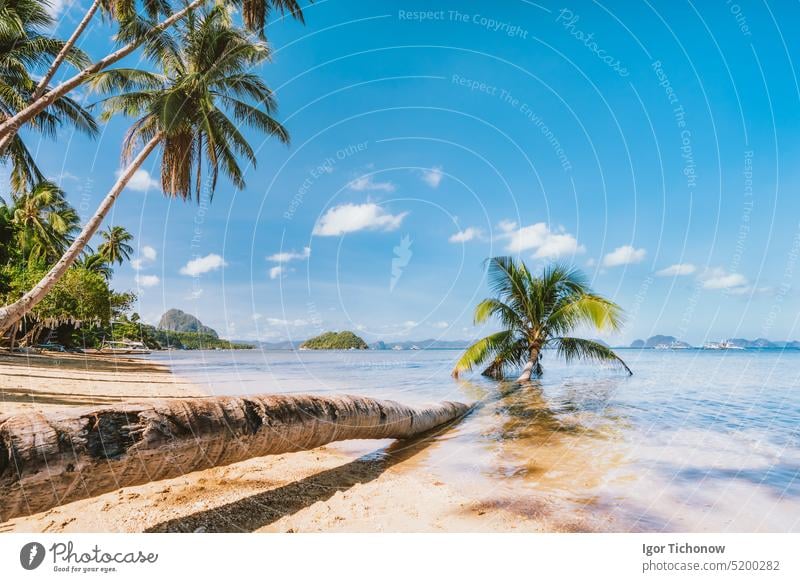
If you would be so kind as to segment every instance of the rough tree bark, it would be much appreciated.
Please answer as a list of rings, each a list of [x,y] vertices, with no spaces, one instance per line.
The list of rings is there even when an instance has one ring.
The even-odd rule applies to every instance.
[[[472,408],[462,403],[446,402],[422,408],[413,408],[394,402],[356,396],[262,395],[243,397],[218,397],[163,400],[55,414],[33,413],[9,416],[0,421],[0,522],[16,517],[40,512],[62,504],[126,487],[179,476],[191,472],[234,463],[255,457],[312,449],[334,441],[353,439],[403,439],[415,436],[462,417]]]
[[[526,382],[530,381],[532,377],[537,378],[541,377],[542,371],[541,362],[540,364],[541,348],[538,346],[533,346],[530,351],[530,356],[524,367],[523,367],[521,375],[517,378],[516,382]]]

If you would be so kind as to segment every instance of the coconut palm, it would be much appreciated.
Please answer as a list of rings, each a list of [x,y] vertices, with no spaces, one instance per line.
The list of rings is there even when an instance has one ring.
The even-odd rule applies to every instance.
[[[489,283],[497,297],[483,300],[476,307],[474,316],[475,324],[481,324],[496,316],[504,329],[480,340],[468,347],[454,368],[453,375],[457,377],[461,372],[482,364],[489,363],[483,374],[496,379],[502,379],[507,368],[523,368],[517,381],[527,381],[542,374],[541,358],[543,349],[553,348],[568,361],[580,359],[611,363],[621,367],[631,374],[630,368],[608,347],[599,342],[567,336],[578,327],[587,326],[602,330],[617,330],[622,323],[621,308],[609,300],[592,292],[580,271],[558,265],[546,267],[538,277],[531,274],[523,262],[517,262],[508,256],[489,259],[488,271]]]
[[[67,48],[62,41],[49,37],[46,32],[54,23],[43,2],[36,0],[4,0],[0,5],[0,120],[5,121],[16,116],[33,98],[38,85],[32,77],[32,71],[46,66],[57,54],[63,54],[62,59],[79,68],[89,66],[89,60],[84,53],[72,47]],[[92,116],[77,103],[64,95],[46,102],[31,118],[28,128],[53,138],[57,129],[67,123],[81,131],[93,136],[98,130]],[[0,162],[12,164],[12,188],[18,192],[44,179],[20,135],[5,136],[0,143]]]
[[[76,261],[76,265],[90,272],[101,274],[107,281],[110,280],[113,274],[113,269],[111,265],[104,257],[99,254],[86,254]]]
[[[107,263],[111,264],[115,263],[122,264],[124,260],[129,260],[134,248],[129,243],[134,237],[123,226],[111,226],[101,233],[104,242],[99,245],[98,250],[98,255],[104,259]]]
[[[158,51],[167,40],[164,33],[204,6],[214,4],[211,0],[196,0],[183,4],[182,8],[160,21],[150,18],[141,18],[135,12],[135,0],[101,0],[92,4],[65,45],[70,51],[100,6],[106,6],[105,13],[120,20],[120,29],[116,37],[124,45],[84,68],[55,87],[37,87],[32,99],[28,100],[24,108],[5,118],[0,118],[0,152],[4,149],[9,140],[16,134],[23,125],[32,121],[42,111],[77,87],[90,81],[94,75],[125,58],[142,46],[148,56]],[[263,38],[265,25],[271,12],[276,9],[281,15],[289,15],[299,21],[304,22],[301,6],[296,0],[229,0],[230,5],[238,9],[245,27]],[[167,0],[143,0],[146,14],[153,16],[172,10]],[[57,56],[42,80],[52,78],[62,61]]]
[[[37,304],[80,255],[131,178],[153,151],[161,148],[161,190],[167,195],[189,200],[195,193],[199,201],[204,167],[211,174],[207,190],[213,194],[220,171],[239,189],[244,187],[244,172],[239,163],[240,157],[255,166],[255,152],[238,127],[245,126],[288,143],[288,133],[272,116],[276,106],[273,96],[261,79],[248,71],[265,61],[270,53],[266,43],[255,41],[244,31],[233,26],[226,8],[218,6],[200,15],[191,16],[180,26],[176,42],[164,44],[159,55],[161,72],[127,69],[108,71],[96,78],[93,86],[100,91],[123,91],[103,101],[105,120],[118,113],[137,118],[126,135],[123,145],[123,163],[127,164],[114,185],[68,249],[45,277],[19,300],[0,309],[0,331],[6,330]]]
[[[25,257],[32,261],[54,261],[63,254],[72,241],[79,228],[79,218],[77,212],[67,201],[63,191],[51,182],[43,181],[29,191],[15,197],[12,222],[16,229],[19,247]]]

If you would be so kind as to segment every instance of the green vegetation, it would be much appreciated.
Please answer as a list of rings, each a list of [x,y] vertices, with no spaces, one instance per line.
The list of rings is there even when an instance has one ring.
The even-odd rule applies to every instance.
[[[112,326],[96,330],[91,336],[86,336],[94,347],[103,339],[142,341],[150,349],[184,349],[188,350],[203,349],[253,349],[254,345],[239,343],[234,343],[218,338],[213,329],[211,333],[188,332],[159,329],[151,325],[145,324],[140,321],[138,315],[134,313],[130,318],[123,316],[116,320]]]
[[[276,13],[303,21],[302,9],[296,0],[194,0],[183,4],[92,0],[66,43],[50,36],[56,27],[45,0],[5,0],[0,8],[0,87],[0,164],[9,169],[12,200],[0,210],[0,264],[13,267],[2,274],[0,332],[13,343],[20,328],[28,329],[31,319],[42,322],[42,310],[34,311],[74,268],[110,280],[112,266],[130,258],[132,236],[119,226],[112,226],[100,234],[103,239],[96,254],[88,246],[132,178],[152,153],[158,152],[161,172],[161,190],[166,196],[199,200],[201,187],[213,196],[221,173],[238,189],[244,188],[244,166],[256,166],[256,151],[249,140],[273,137],[288,144],[289,134],[273,116],[276,106],[274,95],[254,70],[270,59],[270,49],[264,38],[265,21]],[[87,88],[103,96],[97,105],[104,123],[119,115],[133,120],[121,146],[121,168],[117,180],[82,228],[78,216],[59,189],[47,181],[24,142],[34,131],[53,138],[61,127],[71,126],[92,137],[100,133],[93,115],[67,96],[72,92],[84,93]],[[117,28],[107,54],[94,63],[76,46],[97,18]],[[85,321],[102,324],[116,316],[111,311],[64,315],[77,325]],[[39,279],[17,276],[23,260],[34,266]],[[135,68],[114,66],[130,54]],[[54,78],[60,80],[55,88],[49,84]]]
[[[540,276],[533,276],[523,262],[517,262],[508,256],[489,259],[488,273],[490,287],[497,297],[483,300],[475,309],[474,319],[476,324],[482,324],[494,316],[498,319],[503,329],[470,345],[452,371],[454,376],[483,363],[489,363],[483,374],[501,380],[508,368],[523,368],[518,381],[527,381],[542,374],[541,357],[543,348],[553,348],[568,361],[581,359],[612,363],[620,366],[632,374],[627,365],[608,347],[595,341],[565,336],[577,328],[589,327],[601,330],[617,330],[622,323],[621,308],[609,300],[592,292],[582,274],[576,270],[557,265],[544,268]]]
[[[369,349],[365,341],[351,331],[344,331],[340,332],[327,332],[308,340],[301,344],[300,349],[320,350],[325,349],[338,350],[361,349]]]

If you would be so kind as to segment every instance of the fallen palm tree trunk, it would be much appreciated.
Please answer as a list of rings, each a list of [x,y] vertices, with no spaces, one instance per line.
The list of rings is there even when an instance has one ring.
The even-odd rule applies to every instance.
[[[65,503],[94,496],[120,488],[179,476],[191,472],[234,463],[255,457],[312,449],[335,441],[353,439],[407,439],[462,417],[471,407],[462,403],[446,402],[423,408],[412,408],[395,402],[355,396],[265,395],[261,396],[193,398],[155,401],[54,414],[31,413],[6,417],[0,425],[0,522],[19,516],[40,512]]]

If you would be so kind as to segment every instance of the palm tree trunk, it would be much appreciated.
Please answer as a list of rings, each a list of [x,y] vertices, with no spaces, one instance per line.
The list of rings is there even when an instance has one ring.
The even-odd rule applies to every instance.
[[[58,99],[85,82],[94,74],[117,62],[130,54],[148,39],[168,28],[191,11],[207,2],[209,0],[195,0],[154,27],[141,38],[128,44],[93,64],[41,96],[14,115],[4,120],[0,125],[0,139],[4,140],[14,136],[22,125],[30,120],[49,106]]]
[[[243,397],[219,397],[158,400],[140,404],[127,404],[70,414],[29,413],[6,417],[0,425],[0,522],[50,509],[55,506],[122,488],[183,475],[187,473],[230,464],[257,457],[312,449],[336,441],[354,439],[407,439],[461,418],[472,408],[468,404],[445,402],[422,408],[413,408],[394,402],[356,396],[262,395]]]
[[[120,176],[112,188],[103,200],[94,214],[89,220],[64,254],[41,280],[18,300],[13,303],[0,308],[0,333],[4,333],[42,300],[47,293],[66,272],[80,255],[133,175],[159,143],[162,135],[159,134],[149,141]]]
[[[95,13],[101,5],[101,0],[94,0],[81,21],[71,35],[57,55],[50,67],[38,84],[32,96],[32,101],[34,101],[42,95],[60,66],[73,48],[78,39],[82,34],[90,22]]]
[[[37,85],[31,97],[30,103],[36,102],[44,93],[49,83],[71,50],[88,25],[101,4],[101,0],[94,0],[81,21],[71,35],[57,55],[47,71]],[[7,146],[13,138],[16,132],[6,134],[0,140],[0,155],[5,152]]]
[[[517,382],[526,382],[530,381],[532,377],[539,377],[542,371],[541,366],[539,361],[540,357],[540,348],[534,346],[531,350],[529,359],[525,365],[520,376],[517,378]]]

